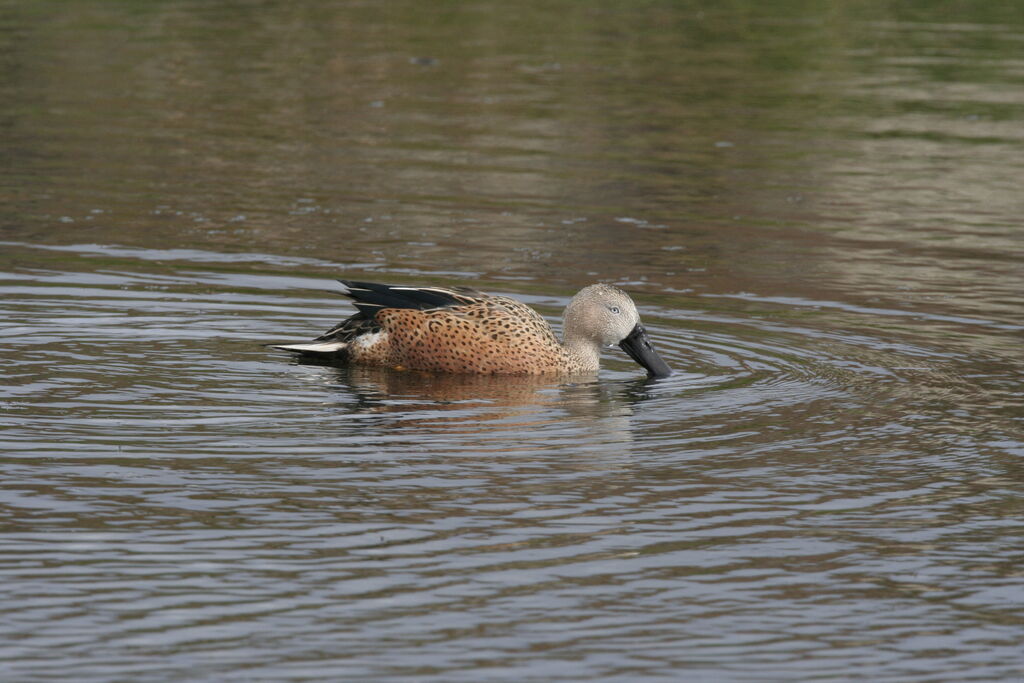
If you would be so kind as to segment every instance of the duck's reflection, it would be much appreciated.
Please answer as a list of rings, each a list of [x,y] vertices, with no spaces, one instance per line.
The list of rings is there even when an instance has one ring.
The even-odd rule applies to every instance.
[[[383,368],[323,366],[321,380],[343,393],[351,409],[358,413],[388,416],[389,428],[452,435],[517,435],[520,439],[543,438],[544,434],[564,436],[575,431],[580,446],[590,443],[631,443],[633,439],[632,419],[639,405],[651,397],[649,380],[609,381],[596,378],[572,379],[562,377],[467,375],[431,373]]]

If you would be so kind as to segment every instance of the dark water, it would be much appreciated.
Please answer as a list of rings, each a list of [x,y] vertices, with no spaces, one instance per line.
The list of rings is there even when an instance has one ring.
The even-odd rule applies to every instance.
[[[1024,678],[1024,193],[1024,20],[1014,3],[555,3],[13,2],[0,2],[0,608],[0,673],[6,681],[357,680],[1017,680]],[[622,353],[610,351],[600,378],[584,381],[465,378],[299,365],[261,344],[312,338],[350,311],[333,290],[338,275],[402,283],[466,284],[527,300],[556,324],[568,297],[591,281],[616,282],[633,292],[655,343],[678,374],[651,384]]]

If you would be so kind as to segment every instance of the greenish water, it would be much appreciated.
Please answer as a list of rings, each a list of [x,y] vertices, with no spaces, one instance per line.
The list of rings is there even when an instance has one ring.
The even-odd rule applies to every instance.
[[[0,2],[0,679],[21,681],[312,680],[1017,680],[1024,676],[1024,306],[1024,91],[1021,86],[1024,19],[1013,3],[556,3]],[[677,373],[653,384],[617,349],[594,381],[467,378],[301,365],[262,344],[311,339],[350,312],[332,278],[470,286],[527,300],[556,325],[571,294],[596,280],[617,283],[633,293],[655,345]]]

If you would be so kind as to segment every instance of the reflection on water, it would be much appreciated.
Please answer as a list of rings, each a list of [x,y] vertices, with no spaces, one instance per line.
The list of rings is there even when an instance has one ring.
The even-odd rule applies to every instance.
[[[318,375],[309,381],[334,384],[341,395],[340,399],[354,415],[391,414],[398,418],[388,425],[395,434],[407,429],[415,436],[443,439],[447,434],[476,438],[466,443],[476,453],[511,452],[522,446],[516,433],[531,439],[530,431],[568,422],[570,431],[598,434],[602,443],[630,442],[630,405],[643,399],[634,395],[629,403],[621,400],[629,386],[651,384],[647,379],[609,385],[593,380],[570,383],[552,378],[524,376],[505,377],[446,375],[365,367],[348,368],[331,368],[329,378]],[[321,366],[314,361],[301,361],[305,364]]]
[[[0,478],[0,668],[10,680],[495,680],[830,678],[1017,680],[1022,670],[1020,507],[1024,497],[1020,205],[1024,102],[1017,87],[1022,20],[1012,6],[735,4],[495,3],[96,3],[75,1],[0,4]],[[302,364],[261,345],[322,331],[350,311],[330,279],[340,277],[471,286],[525,300],[557,324],[569,296],[591,281],[615,281],[633,293],[654,343],[677,374],[654,382],[615,348],[597,379],[459,377]]]

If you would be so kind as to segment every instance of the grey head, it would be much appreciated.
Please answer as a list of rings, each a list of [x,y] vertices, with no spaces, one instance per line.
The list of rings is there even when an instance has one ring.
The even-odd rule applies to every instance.
[[[646,369],[651,377],[667,377],[673,372],[654,350],[642,325],[634,303],[627,293],[616,287],[606,284],[594,284],[583,289],[572,298],[564,313],[565,345],[569,350],[589,359],[595,369],[601,348],[618,345],[634,360]]]

